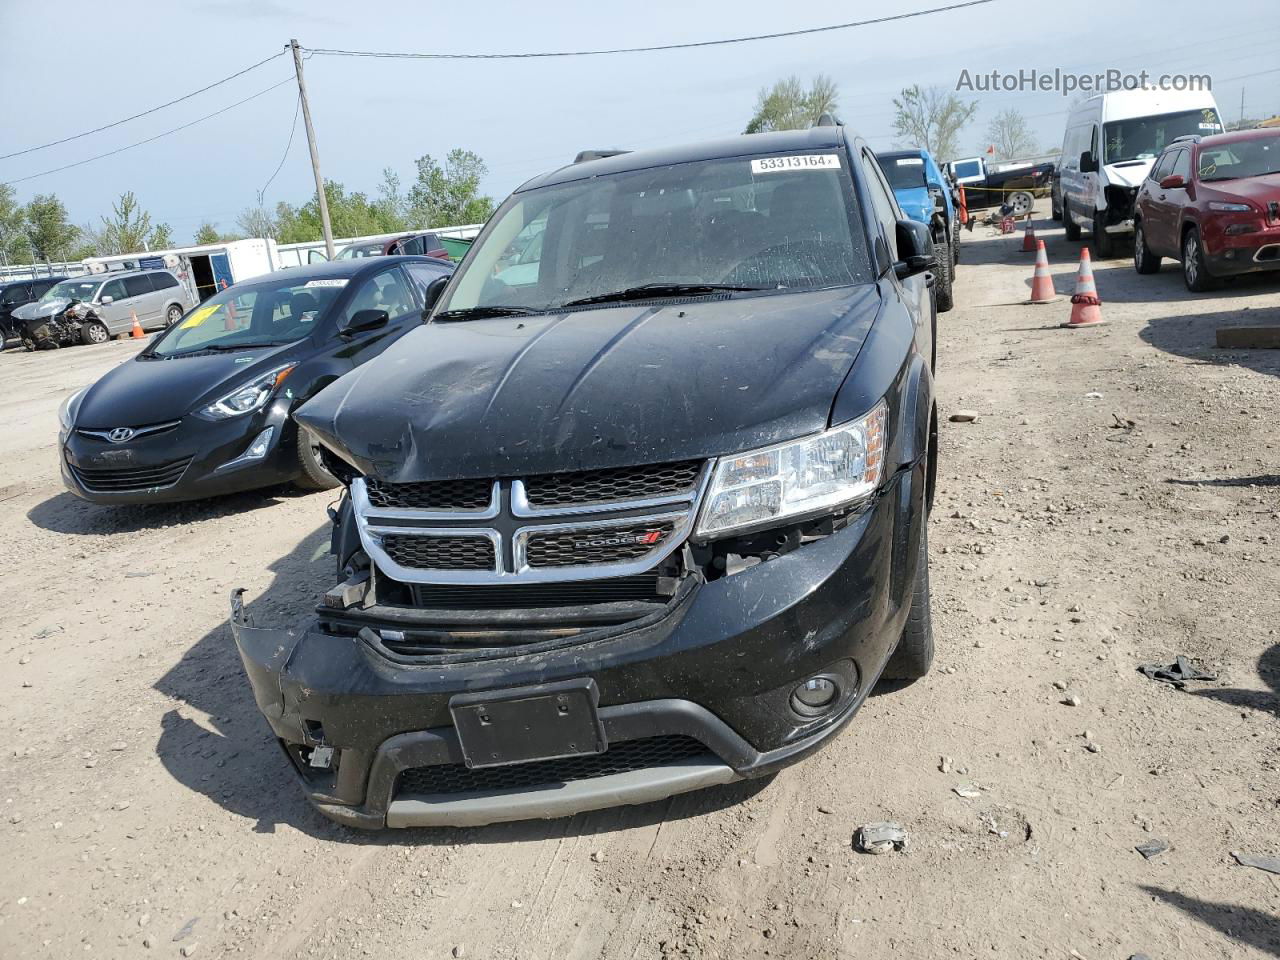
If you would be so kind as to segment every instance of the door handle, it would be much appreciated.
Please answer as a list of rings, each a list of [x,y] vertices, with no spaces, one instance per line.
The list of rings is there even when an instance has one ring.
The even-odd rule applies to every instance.
[[[1164,200],[1166,199],[1166,195],[1162,193],[1162,194],[1159,195],[1158,199],[1160,200]]]

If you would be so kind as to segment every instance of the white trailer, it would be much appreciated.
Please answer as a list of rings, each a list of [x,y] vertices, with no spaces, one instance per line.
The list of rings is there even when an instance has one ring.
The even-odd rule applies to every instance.
[[[91,273],[99,273],[140,269],[169,269],[175,274],[197,301],[202,301],[234,283],[272,272],[281,266],[275,240],[254,238],[221,243],[100,257],[86,258],[83,262]]]

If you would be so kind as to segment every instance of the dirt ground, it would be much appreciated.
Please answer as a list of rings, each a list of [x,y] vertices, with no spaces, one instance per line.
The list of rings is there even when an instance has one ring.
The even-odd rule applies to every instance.
[[[56,407],[64,396],[131,355],[133,344],[0,356],[0,521],[8,560],[0,570],[0,724],[6,744],[0,764],[0,956],[515,958],[663,957],[1068,958],[1280,958],[1280,877],[1235,863],[1231,852],[1280,855],[1280,379],[1280,350],[1228,353],[1213,348],[1215,326],[1280,316],[1280,283],[1245,281],[1210,296],[1187,293],[1174,264],[1147,278],[1119,259],[1095,265],[1107,326],[1085,331],[1058,330],[1071,305],[1025,306],[1033,257],[981,228],[965,236],[954,311],[940,318],[939,381],[942,412],[976,409],[976,423],[943,423],[939,497],[931,525],[938,666],[927,680],[877,694],[827,750],[771,779],[556,822],[367,834],[333,826],[307,807],[254,705],[226,627],[228,590],[245,585],[260,624],[301,617],[328,583],[326,495],[268,492],[185,506],[111,509],[84,504],[61,490],[56,464]],[[911,833],[910,851],[874,857],[853,852],[850,839],[859,823],[896,819]],[[1142,677],[1136,666],[1186,653],[1218,678],[1181,691]],[[1070,294],[1079,247],[1042,219],[1058,291]],[[1134,848],[1156,838],[1170,847],[1147,860]]]

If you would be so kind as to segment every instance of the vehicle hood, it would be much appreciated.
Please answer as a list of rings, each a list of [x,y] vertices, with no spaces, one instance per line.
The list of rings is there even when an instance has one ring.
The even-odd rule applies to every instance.
[[[49,318],[58,315],[70,305],[71,300],[66,298],[57,298],[46,302],[34,301],[21,305],[12,311],[13,318],[22,321],[26,321]]]
[[[934,207],[933,198],[926,187],[922,186],[918,188],[901,188],[894,191],[900,207],[907,217],[928,224],[932,218]]]
[[[698,458],[744,450],[819,431],[827,426],[832,404],[880,309],[880,293],[874,284],[832,290],[667,304],[632,304],[539,316],[428,324],[404,336],[379,357],[333,383],[296,411],[295,418],[361,471],[395,483],[471,477],[506,477]]]
[[[1202,186],[1225,199],[1235,197],[1251,201],[1259,205],[1265,210],[1270,202],[1280,200],[1280,172],[1261,176],[1242,178],[1235,180],[1205,183]]]
[[[118,365],[89,387],[81,401],[76,416],[76,426],[93,429],[109,429],[120,426],[140,426],[176,420],[229,392],[242,383],[280,363],[282,354],[297,344],[283,347],[160,359],[146,359],[140,355]]]
[[[1105,166],[1107,180],[1110,184],[1127,187],[1139,187],[1144,179],[1148,176],[1154,164],[1156,158],[1133,160]]]

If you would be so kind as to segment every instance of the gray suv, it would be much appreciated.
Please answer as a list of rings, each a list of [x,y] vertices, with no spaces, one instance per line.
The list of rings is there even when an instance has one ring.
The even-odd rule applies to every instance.
[[[63,280],[51,288],[37,301],[14,309],[14,320],[27,321],[51,318],[61,314],[75,301],[79,304],[76,311],[81,321],[81,337],[85,343],[103,343],[115,336],[131,332],[134,316],[143,330],[162,328],[175,322],[196,303],[177,278],[167,270],[148,270],[83,276]]]

